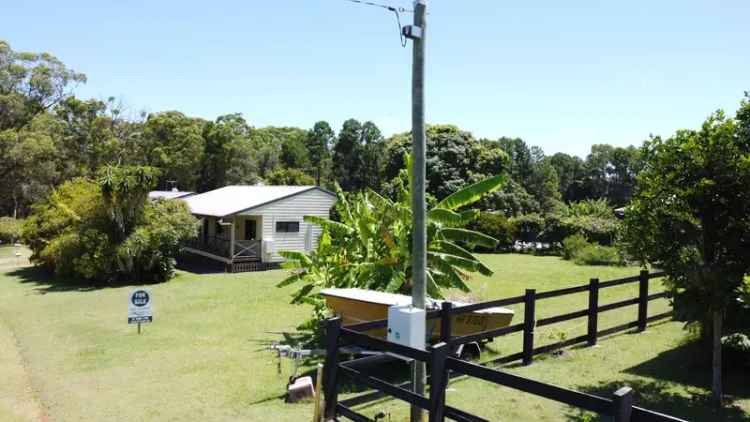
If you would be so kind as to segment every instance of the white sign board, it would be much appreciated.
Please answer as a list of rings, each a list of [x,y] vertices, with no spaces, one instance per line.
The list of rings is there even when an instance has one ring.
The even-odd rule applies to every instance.
[[[134,324],[149,323],[153,321],[152,306],[152,294],[150,289],[135,289],[130,292],[128,302],[128,324]]]

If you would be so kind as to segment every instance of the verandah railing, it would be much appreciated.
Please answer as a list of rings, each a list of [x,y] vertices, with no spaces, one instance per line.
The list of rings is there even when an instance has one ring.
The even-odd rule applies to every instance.
[[[189,242],[187,246],[208,252],[221,257],[230,258],[256,258],[260,256],[261,242],[258,240],[234,240],[234,252],[232,255],[231,240],[220,236],[210,236],[204,239],[196,239],[191,242]]]
[[[458,421],[481,421],[485,420],[444,404],[444,395],[448,379],[447,371],[471,376],[602,414],[614,416],[616,421],[680,421],[676,418],[632,406],[632,390],[620,389],[610,398],[595,396],[520,377],[451,357],[459,345],[523,331],[523,351],[504,357],[494,362],[508,362],[521,359],[528,366],[536,355],[579,343],[596,344],[598,337],[633,328],[644,331],[648,322],[670,317],[672,311],[648,316],[648,302],[669,296],[666,292],[648,294],[648,280],[661,277],[665,274],[642,271],[639,275],[600,283],[598,279],[591,279],[589,284],[539,293],[532,289],[526,290],[526,295],[457,307],[445,301],[441,310],[428,311],[428,319],[440,318],[441,327],[441,342],[430,347],[427,351],[410,348],[366,335],[365,331],[385,327],[388,320],[374,321],[343,327],[340,318],[329,320],[327,330],[328,348],[325,369],[326,416],[332,418],[338,415],[357,421],[369,421],[369,419],[351,409],[346,403],[363,402],[356,398],[339,403],[337,399],[338,376],[344,375],[368,386],[383,394],[403,400],[430,412],[430,421],[441,421],[447,418]],[[338,361],[338,348],[342,345],[353,345],[392,353],[430,363],[430,398],[417,395],[400,385],[391,384]],[[452,316],[499,306],[506,306],[524,303],[524,321],[518,324],[459,337],[451,336]],[[549,325],[587,316],[587,334],[534,349],[534,327]],[[548,298],[557,297],[588,291],[588,309],[536,320],[536,301]],[[637,320],[602,330],[598,329],[599,313],[638,304]],[[639,282],[639,297],[599,306],[599,293],[600,289]]]

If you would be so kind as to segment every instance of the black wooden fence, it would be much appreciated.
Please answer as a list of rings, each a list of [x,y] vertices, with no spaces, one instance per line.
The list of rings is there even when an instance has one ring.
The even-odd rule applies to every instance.
[[[579,343],[596,344],[598,337],[633,328],[643,331],[648,322],[670,317],[671,311],[648,317],[648,301],[667,297],[667,293],[648,294],[649,280],[664,275],[643,271],[637,276],[602,282],[592,278],[589,284],[539,293],[531,289],[521,296],[456,307],[445,301],[441,310],[432,310],[427,313],[427,319],[441,318],[441,341],[425,350],[419,350],[366,335],[364,331],[387,326],[387,320],[372,321],[343,327],[339,316],[327,322],[327,352],[324,372],[325,414],[327,419],[343,416],[358,422],[371,420],[337,400],[339,378],[344,376],[384,394],[404,401],[429,412],[431,422],[448,419],[469,422],[486,420],[445,404],[445,393],[450,371],[454,375],[465,375],[533,394],[579,408],[614,417],[615,421],[681,421],[676,418],[637,407],[632,405],[632,390],[625,388],[614,392],[611,399],[575,391],[506,373],[455,358],[452,353],[462,344],[489,339],[515,332],[523,331],[523,352],[504,357],[494,362],[508,362],[521,359],[525,364],[531,364],[535,355]],[[401,385],[392,384],[357,368],[349,362],[339,362],[339,346],[352,345],[390,353],[427,363],[430,368],[430,395],[426,397],[414,393]],[[452,316],[483,309],[524,303],[524,319],[522,323],[460,337],[451,337]],[[588,329],[585,335],[536,348],[534,348],[534,328],[584,317],[588,317]],[[543,299],[585,292],[589,293],[589,305],[587,309],[541,319],[535,318],[536,302]],[[598,314],[630,305],[638,305],[638,320],[602,330],[598,330]],[[600,289],[639,282],[639,297],[603,305],[598,303]]]

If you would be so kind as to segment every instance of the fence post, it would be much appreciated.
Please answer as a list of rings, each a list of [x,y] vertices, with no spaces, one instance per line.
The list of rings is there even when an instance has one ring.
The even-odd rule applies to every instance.
[[[648,270],[641,270],[639,276],[639,291],[638,314],[638,331],[642,332],[646,330],[648,307],[649,274]]]
[[[615,392],[613,396],[613,402],[614,410],[613,408],[614,422],[630,422],[631,418],[633,402],[633,390],[629,387],[622,387]]]
[[[588,337],[587,343],[589,346],[593,346],[597,344],[598,318],[598,307],[599,285],[599,278],[591,278],[589,285],[589,295],[588,318],[588,329],[587,333]]]
[[[445,402],[445,392],[448,380],[446,365],[446,360],[449,350],[448,344],[441,342],[432,346],[430,356],[430,399],[429,422],[444,422]]]
[[[335,419],[336,415],[337,399],[337,378],[339,359],[338,344],[342,321],[340,315],[326,320],[326,355],[324,367],[324,391],[325,405],[324,420]]]
[[[533,360],[534,339],[535,317],[535,295],[536,297],[535,289],[527,289],[525,294],[524,303],[524,321],[523,344],[523,365],[530,365]]]
[[[440,334],[440,340],[449,345],[452,337],[452,317],[451,313],[453,306],[452,302],[448,301],[443,301],[441,307]]]

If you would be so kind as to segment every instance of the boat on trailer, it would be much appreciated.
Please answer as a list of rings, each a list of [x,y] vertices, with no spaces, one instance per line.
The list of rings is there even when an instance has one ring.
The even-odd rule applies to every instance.
[[[325,298],[327,306],[336,314],[342,317],[342,321],[344,326],[367,322],[388,319],[388,307],[408,305],[412,303],[411,297],[405,295],[354,288],[330,288],[321,290],[320,294]],[[495,307],[454,315],[452,319],[452,336],[464,336],[498,328],[509,326],[515,311],[501,307]],[[440,337],[440,319],[434,318],[427,321],[426,330],[428,338],[435,339]],[[426,303],[426,310],[440,310],[443,300],[428,299]],[[385,337],[385,328],[371,330],[366,333],[374,336]],[[450,301],[454,307],[466,306],[468,303],[457,301]]]

